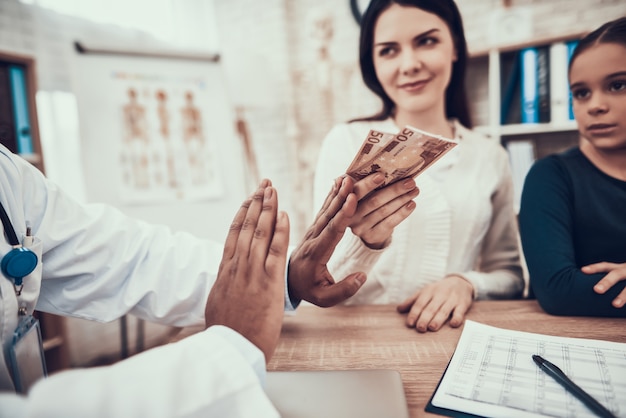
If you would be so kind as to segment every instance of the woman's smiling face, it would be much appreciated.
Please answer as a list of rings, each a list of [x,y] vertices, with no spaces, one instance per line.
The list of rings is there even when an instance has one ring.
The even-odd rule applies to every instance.
[[[418,8],[392,4],[389,8],[382,12],[377,21],[374,30],[373,60],[377,77],[385,92],[396,105],[396,112],[418,113],[435,109],[445,112],[445,91],[450,81],[453,63],[456,59],[456,51],[451,33],[446,23],[438,16]]]

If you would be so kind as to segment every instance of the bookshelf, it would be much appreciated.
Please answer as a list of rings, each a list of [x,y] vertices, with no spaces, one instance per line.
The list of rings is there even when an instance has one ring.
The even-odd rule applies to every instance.
[[[583,34],[577,33],[562,37],[536,40],[532,42],[499,47],[472,53],[469,58],[466,81],[475,130],[501,142],[509,152],[514,181],[515,203],[517,210],[525,175],[535,160],[571,147],[578,143],[577,125],[570,110],[571,103],[567,81],[567,67],[572,48]]]
[[[35,101],[36,93],[35,60],[30,57],[0,51],[0,142],[13,152],[18,154],[44,173],[44,162],[41,149]],[[62,317],[45,313],[35,312],[35,316],[40,320],[46,362],[49,374],[69,367],[69,354],[66,342],[65,321]]]
[[[580,38],[583,34],[571,34],[567,36],[538,40],[537,41],[473,52],[468,62],[467,83],[475,129],[501,142],[505,145],[507,141],[523,136],[536,141],[549,141],[552,134],[562,138],[564,133],[569,133],[572,138],[572,145],[577,144],[576,122],[566,114],[569,110],[569,93],[567,85],[567,67],[568,57],[566,49],[569,43]],[[547,119],[526,122],[522,121],[523,105],[523,84],[524,72],[521,55],[528,49],[541,50],[547,53],[546,68],[543,79],[546,83],[548,102],[543,104],[548,108]],[[542,77],[535,74],[535,79]],[[545,156],[540,153],[537,158]]]

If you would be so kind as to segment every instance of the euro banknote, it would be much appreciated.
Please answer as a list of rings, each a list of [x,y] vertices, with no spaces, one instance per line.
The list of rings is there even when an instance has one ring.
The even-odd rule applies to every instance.
[[[418,176],[457,145],[457,141],[434,135],[410,126],[405,126],[399,133],[393,134],[370,130],[365,140],[346,173],[357,181],[375,172],[382,172],[385,176],[385,180],[379,187],[383,187],[405,178]]]

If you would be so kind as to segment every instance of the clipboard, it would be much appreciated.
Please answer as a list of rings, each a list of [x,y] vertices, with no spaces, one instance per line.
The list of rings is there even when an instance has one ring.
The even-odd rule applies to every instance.
[[[427,412],[455,418],[483,418],[483,416],[476,415],[469,413],[464,412],[446,408],[435,406],[432,402],[436,392],[437,392],[442,381],[447,371],[450,364],[451,358],[439,381],[424,410]]]
[[[605,407],[613,412],[626,409],[626,376],[623,372],[626,344],[600,340],[562,337],[499,328],[467,320],[456,348],[425,410],[431,412],[453,417],[499,416],[516,417],[558,416],[566,409],[574,416],[588,416],[590,412],[583,402],[571,402],[571,397],[563,387],[540,370],[532,359],[532,355],[538,353],[566,365],[568,369],[590,395],[602,400]]]

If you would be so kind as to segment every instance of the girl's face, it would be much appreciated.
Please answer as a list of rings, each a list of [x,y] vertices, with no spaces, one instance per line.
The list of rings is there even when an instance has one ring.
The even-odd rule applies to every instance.
[[[589,48],[576,57],[570,69],[570,89],[572,93],[574,114],[581,134],[594,148],[604,151],[626,150],[626,47],[616,43],[600,43]]]
[[[377,77],[386,93],[396,105],[396,111],[415,113],[436,110],[445,111],[445,91],[450,81],[453,63],[456,59],[456,51],[450,31],[445,21],[436,15],[415,7],[392,4],[389,8],[382,12],[375,25],[374,30],[373,60]]]

